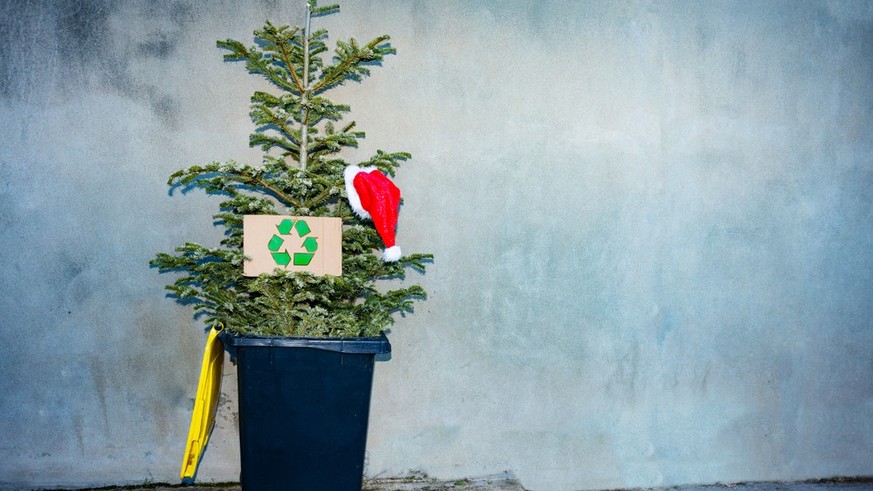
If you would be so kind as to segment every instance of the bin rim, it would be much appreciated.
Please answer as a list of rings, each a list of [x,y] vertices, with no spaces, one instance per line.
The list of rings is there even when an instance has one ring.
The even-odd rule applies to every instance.
[[[220,335],[224,343],[230,347],[268,347],[291,348],[305,348],[353,354],[386,354],[391,353],[391,346],[387,336],[383,333],[373,337],[339,338],[335,337],[322,338],[310,337],[278,336],[246,335],[233,334],[224,329]]]

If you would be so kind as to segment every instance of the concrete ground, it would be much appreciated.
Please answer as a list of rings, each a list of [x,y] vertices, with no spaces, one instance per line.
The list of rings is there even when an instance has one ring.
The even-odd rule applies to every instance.
[[[445,491],[449,490],[458,491],[526,491],[518,480],[510,473],[504,473],[485,477],[442,481],[422,476],[416,476],[405,478],[391,478],[366,480],[361,491]],[[139,486],[111,487],[80,489],[74,491],[176,491],[180,490],[197,491],[241,491],[240,485],[235,483],[219,484],[197,483],[192,486],[161,484],[154,484]]]
[[[398,478],[369,480],[365,483],[362,491],[527,491],[510,472],[497,475],[448,481],[441,481],[424,477]],[[700,485],[639,489],[634,491],[873,491],[873,477],[868,478],[846,478],[788,483],[776,482]],[[186,486],[157,484],[143,487],[109,487],[77,491],[171,491],[181,489],[187,489],[191,491],[241,491],[239,484],[221,484]]]

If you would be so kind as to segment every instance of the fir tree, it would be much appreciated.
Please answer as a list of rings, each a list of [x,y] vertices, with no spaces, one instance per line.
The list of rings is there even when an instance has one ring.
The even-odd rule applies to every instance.
[[[337,42],[333,57],[327,62],[320,56],[328,51],[326,29],[310,30],[310,18],[339,11],[337,5],[320,7],[312,0],[308,4],[305,27],[277,26],[268,21],[254,33],[257,44],[249,47],[236,40],[217,41],[218,47],[228,50],[224,60],[244,62],[248,72],[265,77],[277,91],[269,92],[256,91],[251,98],[251,117],[257,128],[248,142],[264,151],[262,165],[254,166],[232,162],[214,162],[177,171],[168,180],[169,187],[196,188],[225,197],[213,219],[226,230],[219,247],[212,248],[190,242],[176,248],[174,254],[160,253],[150,263],[164,272],[175,271],[183,274],[167,288],[178,301],[193,305],[197,316],[204,316],[207,325],[219,325],[239,334],[351,337],[376,335],[393,323],[393,313],[412,311],[413,301],[427,296],[419,284],[391,290],[376,287],[379,280],[402,279],[408,266],[423,272],[431,254],[410,254],[395,262],[383,262],[376,253],[382,241],[370,222],[353,215],[346,200],[343,172],[348,164],[340,155],[341,150],[355,147],[364,134],[351,122],[342,122],[351,107],[328,100],[326,93],[347,81],[361,82],[387,55],[396,53],[386,34],[363,44],[353,39]],[[242,217],[248,214],[274,214],[341,218],[343,222],[343,276],[314,276],[308,273],[282,272],[250,278],[243,276]],[[380,151],[359,166],[373,166],[392,177],[401,163],[411,158],[410,153]]]

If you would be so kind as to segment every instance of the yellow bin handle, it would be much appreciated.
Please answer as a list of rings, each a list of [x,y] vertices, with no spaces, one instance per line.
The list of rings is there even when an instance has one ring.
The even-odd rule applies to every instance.
[[[223,344],[218,336],[221,331],[221,326],[214,326],[207,337],[201,368],[197,392],[190,424],[186,448],[183,458],[180,474],[182,480],[193,480],[214,425],[221,384],[224,355]]]

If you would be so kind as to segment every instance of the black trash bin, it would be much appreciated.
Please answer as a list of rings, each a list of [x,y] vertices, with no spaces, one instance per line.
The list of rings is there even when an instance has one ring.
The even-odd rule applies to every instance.
[[[384,334],[376,338],[329,339],[273,337],[246,337],[224,336],[224,341],[236,361],[238,369],[240,450],[241,454],[241,484],[244,491],[361,491],[374,364],[376,356],[390,353],[390,344]]]

